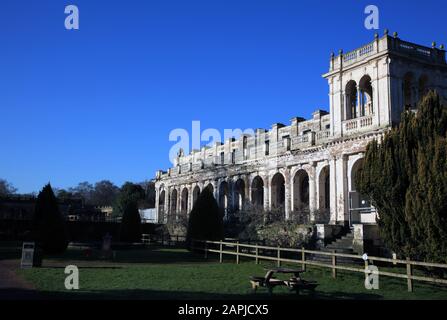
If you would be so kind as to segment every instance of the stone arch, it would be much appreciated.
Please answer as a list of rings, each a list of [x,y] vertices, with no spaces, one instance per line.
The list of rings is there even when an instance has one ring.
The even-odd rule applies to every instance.
[[[264,182],[262,178],[263,177],[257,176],[252,180],[251,187],[251,193],[252,205],[259,208],[263,208],[264,204]]]
[[[329,223],[330,219],[330,170],[329,165],[325,165],[320,171],[318,178],[318,200],[319,216],[315,218],[317,222],[324,223]]]
[[[363,160],[363,157],[358,159],[352,164],[350,178],[350,191],[358,191],[356,185],[355,180],[356,182],[356,177],[360,169],[362,168],[364,159]]]
[[[358,99],[357,84],[354,80],[350,80],[346,85],[345,90],[345,118],[346,120],[353,119],[358,117]]]
[[[360,116],[369,116],[373,114],[374,113],[373,98],[373,91],[371,77],[368,75],[364,75],[361,79],[359,83],[359,89],[360,97],[359,95],[360,100],[360,104],[359,108]]]
[[[187,214],[188,210],[188,202],[189,192],[187,187],[184,187],[181,194],[181,213],[185,215]]]
[[[199,196],[201,191],[200,192],[200,187],[197,185],[196,185],[193,190],[192,195],[193,204],[192,202],[193,207],[196,202]]]
[[[303,169],[299,169],[293,176],[293,200],[294,205],[293,210],[296,211],[308,211],[310,202],[309,197],[310,196],[309,191],[309,176],[307,172]]]
[[[279,209],[283,211],[285,210],[285,178],[283,174],[279,172],[272,177],[271,182],[271,208],[274,209]]]
[[[213,195],[214,195],[214,187],[212,183],[208,183],[204,189],[206,189],[210,190]]]
[[[164,215],[166,209],[165,206],[166,193],[164,189],[160,189],[159,194],[158,205],[159,215]]]
[[[171,200],[170,209],[171,207],[170,213],[172,214],[176,214],[177,210],[177,202],[178,194],[177,189],[174,188],[171,193]]]
[[[225,215],[227,214],[229,207],[229,185],[227,181],[222,181],[219,186],[219,199],[218,203],[221,210],[223,210]]]
[[[234,187],[234,197],[235,199],[234,208],[236,211],[244,209],[245,195],[245,184],[244,180],[240,178],[235,182]]]

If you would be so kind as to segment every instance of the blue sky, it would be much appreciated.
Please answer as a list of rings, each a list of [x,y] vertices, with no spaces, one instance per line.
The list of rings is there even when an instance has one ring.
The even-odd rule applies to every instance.
[[[156,169],[167,169],[170,165],[168,153],[174,143],[168,140],[170,130],[184,128],[190,131],[192,120],[200,120],[202,129],[215,128],[222,132],[226,128],[268,128],[275,122],[288,123],[293,116],[309,117],[316,108],[328,109],[328,87],[321,75],[328,69],[330,51],[351,50],[372,41],[374,32],[364,28],[364,8],[371,3],[380,8],[380,35],[384,28],[399,32],[400,38],[426,45],[435,40],[439,43],[447,43],[445,24],[446,1],[369,1],[201,0],[102,1],[98,0],[42,1],[1,0],[0,8],[0,177],[8,180],[22,192],[38,191],[49,180],[55,187],[71,187],[82,181],[95,182],[107,178],[119,185],[126,181],[140,181],[153,178]],[[64,7],[70,4],[76,4],[80,11],[80,30],[70,32],[64,28]]]

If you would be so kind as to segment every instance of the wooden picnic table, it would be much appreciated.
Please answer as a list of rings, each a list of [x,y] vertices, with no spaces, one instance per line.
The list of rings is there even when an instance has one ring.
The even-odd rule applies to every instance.
[[[250,277],[250,281],[252,285],[252,289],[256,292],[258,287],[264,287],[268,289],[270,295],[273,293],[273,288],[277,286],[285,286],[292,290],[295,290],[298,295],[301,289],[314,290],[318,284],[314,281],[307,281],[301,278],[301,274],[306,271],[301,269],[281,268],[274,268],[272,269],[264,268],[267,272],[264,277],[254,276]],[[293,275],[290,279],[286,280],[282,280],[275,278],[274,274],[291,274]]]

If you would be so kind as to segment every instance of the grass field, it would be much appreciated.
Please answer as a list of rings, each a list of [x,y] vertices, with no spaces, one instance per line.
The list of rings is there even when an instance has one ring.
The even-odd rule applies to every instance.
[[[202,255],[190,253],[182,249],[151,247],[146,249],[118,250],[114,259],[102,260],[98,258],[99,254],[94,252],[90,257],[86,257],[83,250],[69,249],[64,256],[45,259],[43,267],[18,271],[24,278],[34,284],[42,296],[51,298],[98,299],[295,299],[447,299],[447,288],[415,282],[414,293],[407,293],[406,280],[384,277],[380,277],[380,289],[371,291],[364,288],[364,275],[339,271],[336,279],[332,279],[330,269],[309,268],[302,278],[309,280],[316,280],[319,284],[314,295],[304,292],[299,296],[285,288],[275,288],[273,298],[261,289],[255,294],[250,290],[249,275],[264,275],[266,267],[275,267],[273,263],[261,261],[258,266],[252,261],[242,261],[238,266],[230,257],[221,264],[211,258],[205,261]],[[64,267],[70,264],[79,266],[80,290],[74,291],[67,291],[64,286]]]

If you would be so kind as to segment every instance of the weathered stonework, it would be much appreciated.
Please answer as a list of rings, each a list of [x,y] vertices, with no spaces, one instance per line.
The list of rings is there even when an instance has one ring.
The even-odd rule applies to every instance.
[[[197,150],[187,155],[180,154],[175,161],[175,166],[166,172],[160,171],[156,172],[156,207],[160,218],[165,219],[168,214],[176,215],[189,213],[200,191],[209,185],[221,207],[232,210],[238,210],[248,202],[263,207],[266,211],[276,207],[283,208],[286,219],[294,211],[309,215],[311,222],[334,225],[374,224],[376,215],[362,196],[356,192],[354,178],[356,172],[361,167],[366,146],[373,139],[380,139],[386,131],[399,121],[400,115],[405,108],[414,108],[422,95],[429,89],[435,89],[447,99],[447,66],[443,49],[425,47],[403,41],[395,35],[391,37],[386,33],[382,38],[376,36],[373,42],[346,54],[331,55],[329,72],[323,75],[329,85],[330,113],[319,110],[313,113],[312,119],[293,118],[289,126],[277,123],[269,130],[258,129],[254,136],[243,135],[237,140],[230,140]],[[329,212],[327,219],[316,218],[315,212]]]

